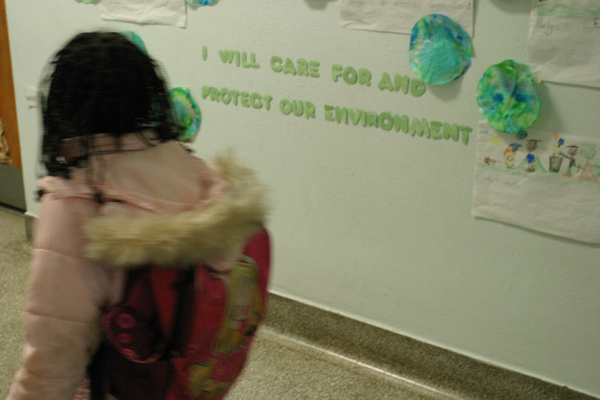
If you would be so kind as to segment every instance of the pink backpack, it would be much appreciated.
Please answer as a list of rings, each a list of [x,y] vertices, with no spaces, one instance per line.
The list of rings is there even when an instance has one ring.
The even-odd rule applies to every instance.
[[[176,268],[170,269],[146,268],[130,273],[124,300],[103,314],[102,324],[107,340],[95,357],[90,367],[90,374],[92,399],[104,399],[106,392],[121,400],[215,400],[222,399],[241,372],[246,360],[256,329],[264,318],[268,296],[267,289],[270,265],[270,245],[268,232],[264,228],[249,240],[241,257],[229,272],[217,272],[202,264],[186,269]]]

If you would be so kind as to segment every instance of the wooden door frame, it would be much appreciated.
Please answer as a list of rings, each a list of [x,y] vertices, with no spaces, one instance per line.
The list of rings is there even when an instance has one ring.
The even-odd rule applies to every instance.
[[[22,165],[18,126],[12,69],[6,11],[5,0],[0,0],[0,117],[4,126],[4,135],[7,140],[9,148],[9,154],[13,161],[12,166],[22,170]]]

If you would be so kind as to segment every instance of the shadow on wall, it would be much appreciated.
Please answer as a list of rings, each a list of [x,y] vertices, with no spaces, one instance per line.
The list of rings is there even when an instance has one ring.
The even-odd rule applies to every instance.
[[[583,92],[594,92],[593,96],[600,94],[600,88],[583,86],[575,86],[564,83],[547,81],[543,81],[535,86],[540,100],[541,106],[540,114],[531,129],[541,129],[553,132],[563,132],[566,128],[563,122],[562,113],[556,110],[557,99],[563,92],[558,90],[571,89],[574,87]],[[583,112],[578,118],[587,118]],[[580,132],[581,136],[588,136],[590,135]]]
[[[554,101],[552,101],[548,86],[542,82],[541,84],[537,84],[536,88],[540,101],[541,107],[539,116],[532,126],[532,129],[536,129],[536,126],[544,125],[538,129],[541,129],[549,130],[553,132],[562,132],[564,129],[564,125],[560,114],[555,109]]]
[[[461,92],[462,83],[464,75],[459,78],[453,81],[443,85],[437,85],[427,84],[427,91],[431,93],[436,97],[442,100],[447,101],[457,98]],[[467,73],[469,72],[467,69]]]
[[[337,0],[305,0],[309,7],[313,9],[325,9],[327,6],[329,2],[339,1]]]

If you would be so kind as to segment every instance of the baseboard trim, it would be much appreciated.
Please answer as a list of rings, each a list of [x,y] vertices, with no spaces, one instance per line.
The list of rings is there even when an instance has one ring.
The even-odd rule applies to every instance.
[[[453,397],[468,400],[599,400],[588,395],[531,377],[490,365],[474,359],[376,327],[272,293],[265,325],[283,335],[302,341],[394,375],[400,376]]]
[[[37,217],[25,213],[24,215],[24,219],[26,236],[29,242],[31,242],[33,237],[33,230],[34,222],[36,221]]]

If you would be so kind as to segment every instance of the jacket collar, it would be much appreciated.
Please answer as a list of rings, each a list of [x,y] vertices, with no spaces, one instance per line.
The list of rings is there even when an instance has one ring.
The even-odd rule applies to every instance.
[[[85,249],[86,256],[92,260],[114,267],[129,267],[152,265],[167,267],[185,266],[202,261],[208,263],[235,255],[246,240],[263,226],[268,210],[265,189],[255,178],[253,171],[237,163],[232,155],[218,157],[213,163],[213,167],[230,184],[220,198],[210,202],[200,212],[188,211],[174,215],[168,214],[153,214],[138,219],[116,216],[107,216],[95,218],[84,225],[84,232],[89,241]]]

